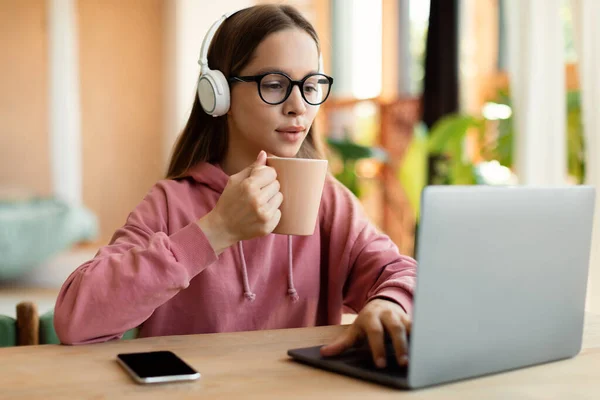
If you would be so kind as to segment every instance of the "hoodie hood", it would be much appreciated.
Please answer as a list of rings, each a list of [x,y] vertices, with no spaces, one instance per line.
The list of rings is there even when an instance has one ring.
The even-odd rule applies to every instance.
[[[222,193],[228,181],[229,177],[222,169],[219,165],[215,165],[205,162],[201,162],[188,170],[188,175],[193,178],[196,182],[204,185],[219,193]]]
[[[193,178],[196,182],[207,186],[216,192],[222,194],[229,180],[229,176],[224,172],[220,166],[204,162],[200,162],[188,171],[188,175]],[[237,250],[239,253],[242,277],[242,283],[244,290],[243,294],[246,300],[251,301],[255,301],[256,295],[250,288],[248,276],[247,266],[244,254],[242,241],[237,243]],[[287,292],[292,301],[296,302],[299,298],[293,282],[293,258],[292,237],[288,235],[288,248],[287,275],[288,287]]]

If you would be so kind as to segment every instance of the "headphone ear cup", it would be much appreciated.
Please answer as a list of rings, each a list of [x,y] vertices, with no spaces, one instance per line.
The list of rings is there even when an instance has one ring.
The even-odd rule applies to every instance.
[[[199,77],[197,92],[200,103],[204,111],[208,114],[216,117],[224,115],[228,112],[230,104],[230,95],[229,86],[227,80],[220,70],[208,70],[207,72]]]

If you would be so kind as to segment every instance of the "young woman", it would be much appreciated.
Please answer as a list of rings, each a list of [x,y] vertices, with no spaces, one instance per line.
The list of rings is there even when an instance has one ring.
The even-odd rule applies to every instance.
[[[66,344],[101,342],[121,337],[124,332],[138,326],[140,337],[300,327],[340,323],[344,306],[358,313],[355,322],[339,339],[322,349],[324,355],[336,355],[364,338],[369,341],[376,365],[385,366],[384,331],[390,334],[400,363],[405,363],[416,264],[413,259],[400,255],[396,246],[370,223],[356,198],[330,175],[326,181],[317,224],[313,236],[289,238],[271,233],[279,222],[282,199],[275,171],[265,165],[266,156],[318,158],[320,154],[312,126],[319,106],[328,96],[333,79],[319,72],[320,47],[316,31],[295,8],[282,5],[263,5],[241,10],[223,20],[212,39],[209,31],[208,66],[202,59],[198,93],[188,122],[175,147],[166,179],[158,182],[115,233],[109,245],[101,248],[95,257],[75,270],[63,285],[55,309],[55,327],[60,340]],[[222,73],[216,95],[206,85],[216,69]]]

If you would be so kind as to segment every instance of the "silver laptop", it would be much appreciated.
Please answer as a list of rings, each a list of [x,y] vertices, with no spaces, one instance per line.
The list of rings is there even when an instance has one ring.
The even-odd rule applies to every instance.
[[[413,329],[409,338],[409,367],[400,367],[395,363],[393,353],[388,355],[388,367],[380,371],[373,365],[368,348],[355,348],[337,357],[321,358],[318,347],[289,350],[288,354],[296,360],[317,367],[399,388],[414,389],[574,357],[581,348],[594,205],[595,189],[586,185],[555,188],[534,187],[452,186],[431,186],[426,188],[421,199],[422,215],[418,236],[416,257],[419,263],[414,301]],[[394,349],[388,344],[389,353]]]

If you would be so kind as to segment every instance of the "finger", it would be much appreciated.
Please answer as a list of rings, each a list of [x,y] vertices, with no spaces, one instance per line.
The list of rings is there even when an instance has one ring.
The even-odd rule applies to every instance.
[[[279,194],[280,186],[279,181],[275,180],[275,181],[262,188],[259,197],[259,202],[262,203],[268,203],[278,192]]]
[[[266,152],[261,150],[258,155],[257,158],[254,163],[249,166],[253,169],[260,166],[265,166],[266,164],[267,156]]]
[[[278,209],[276,209],[272,217],[268,221],[266,230],[267,234],[272,233],[272,231],[276,228],[280,221],[281,217],[281,211]]]
[[[283,202],[283,195],[281,192],[277,192],[267,203],[264,207],[267,213],[274,213],[277,209],[278,211],[280,207]]]
[[[320,351],[322,356],[327,357],[338,355],[350,348],[358,341],[360,337],[358,329],[353,325],[346,330],[343,334],[339,336],[331,343],[322,347]]]
[[[258,214],[257,215],[260,223],[263,224],[261,231],[262,235],[266,235],[271,233],[279,223],[281,216],[281,212],[279,208],[282,203],[283,196],[279,191],[268,203],[262,206],[257,210]]]
[[[247,180],[252,184],[261,189],[274,182],[277,178],[277,174],[274,168],[267,166],[258,166],[253,169],[250,175]]]
[[[385,329],[389,334],[394,348],[397,361],[399,365],[406,365],[408,362],[407,353],[408,355],[408,343],[406,329],[400,315],[398,315],[392,312],[385,312],[381,314],[381,321]]]
[[[407,332],[407,334],[409,334],[411,333],[412,325],[412,319],[406,314],[402,314],[401,317],[401,319],[404,325]]]
[[[283,195],[279,192],[265,205],[263,213],[266,218],[263,221],[267,223],[266,232],[271,233],[277,226],[281,218],[281,212],[279,208],[282,203]]]
[[[384,343],[384,329],[382,323],[379,318],[373,317],[368,322],[368,327],[365,329],[374,362],[377,367],[382,368],[386,366],[386,359]]]

